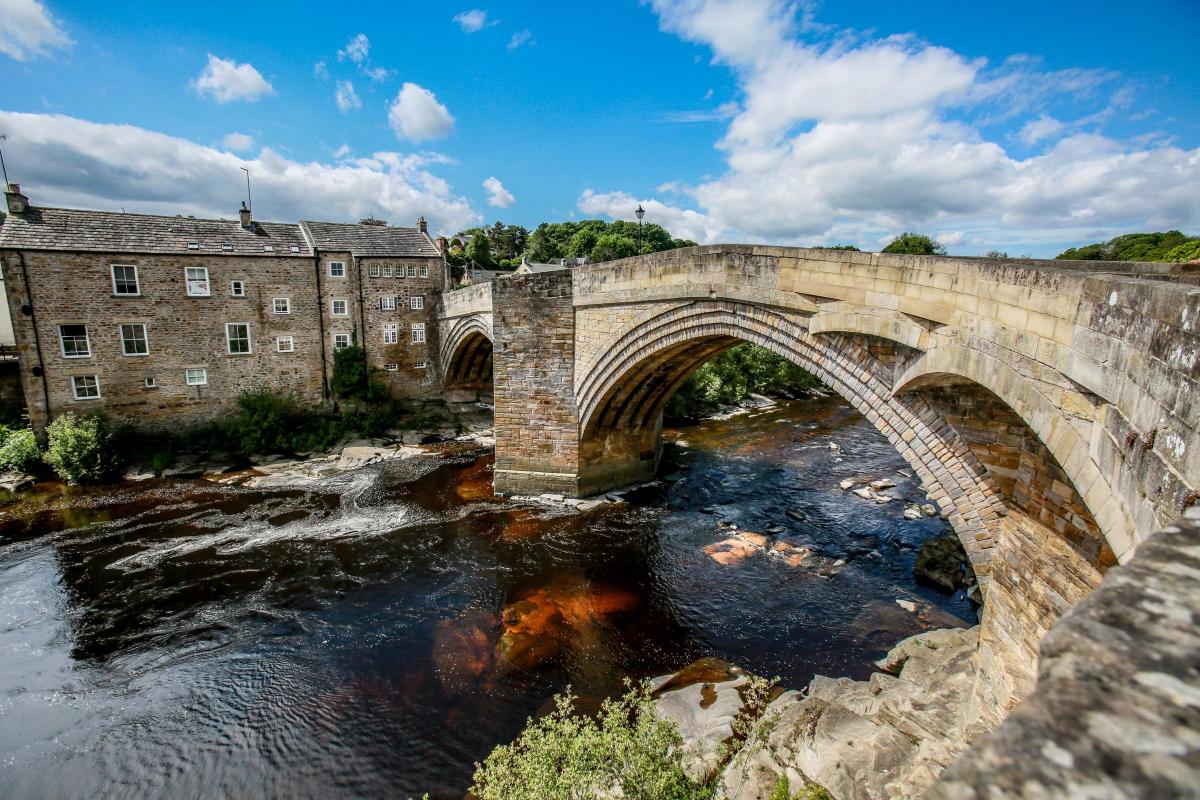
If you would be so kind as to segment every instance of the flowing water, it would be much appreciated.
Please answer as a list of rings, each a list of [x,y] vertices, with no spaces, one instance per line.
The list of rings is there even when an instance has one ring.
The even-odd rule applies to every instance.
[[[344,473],[315,489],[258,491],[197,481],[158,481],[94,491],[46,487],[0,513],[0,795],[16,798],[256,798],[463,797],[475,761],[517,734],[526,720],[568,684],[589,703],[621,690],[621,680],[671,672],[703,656],[717,656],[796,688],[818,673],[863,678],[892,643],[917,631],[976,619],[968,601],[914,583],[915,551],[924,539],[950,530],[939,517],[905,521],[902,501],[876,505],[837,488],[841,478],[892,477],[897,495],[925,501],[898,454],[861,417],[839,401],[812,401],[665,432],[664,483],[635,493],[629,502],[577,513],[490,498],[491,453],[460,448]],[[796,548],[774,555],[742,546],[708,547],[732,534],[731,524]],[[915,600],[919,612],[904,611],[895,599]]]

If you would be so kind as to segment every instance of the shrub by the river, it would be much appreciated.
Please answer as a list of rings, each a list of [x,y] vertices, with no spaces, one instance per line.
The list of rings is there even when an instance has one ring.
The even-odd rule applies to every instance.
[[[498,746],[475,771],[472,793],[481,800],[575,800],[588,797],[620,796],[629,800],[698,800],[712,797],[712,787],[691,782],[684,769],[679,726],[656,713],[648,688],[644,685],[617,699],[606,700],[595,718],[574,712],[574,697],[569,692],[555,697],[556,711],[530,723],[513,744]]]
[[[42,458],[34,432],[28,428],[21,428],[13,429],[6,426],[0,426],[0,469],[18,472],[30,472]]]
[[[264,389],[244,393],[238,397],[238,413],[224,425],[228,450],[244,454],[257,453],[291,453],[326,449],[338,441],[344,433],[344,426],[335,420],[315,415],[301,408],[293,396],[280,394]]]
[[[102,482],[113,477],[119,468],[119,460],[113,439],[112,430],[105,418],[97,414],[78,415],[72,412],[56,418],[47,428],[47,449],[43,460],[63,479],[70,483]]]

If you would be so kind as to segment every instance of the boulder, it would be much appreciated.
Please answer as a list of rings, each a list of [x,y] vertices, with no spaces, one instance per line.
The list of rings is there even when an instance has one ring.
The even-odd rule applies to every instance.
[[[884,478],[873,481],[869,484],[871,488],[877,491],[880,491],[884,489],[891,488],[896,486],[895,482],[890,479]]]
[[[952,592],[969,586],[975,579],[966,554],[956,535],[950,534],[925,540],[918,552],[914,572],[917,579]]]
[[[854,487],[855,481],[851,479],[846,479],[839,482],[839,487],[843,490],[849,490]]]
[[[915,505],[910,505],[905,508],[903,512],[905,519],[912,520],[920,519],[923,515],[921,509]]]
[[[853,494],[863,499],[868,500],[874,499],[875,496],[871,489],[867,487],[860,487],[860,488],[853,490]]]

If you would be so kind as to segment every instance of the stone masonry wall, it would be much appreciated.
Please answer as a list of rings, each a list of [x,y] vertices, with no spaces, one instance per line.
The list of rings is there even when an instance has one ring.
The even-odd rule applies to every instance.
[[[1132,561],[1109,572],[1098,588],[1069,611],[1042,640],[1037,689],[998,729],[978,741],[949,766],[927,796],[934,800],[1049,800],[1053,798],[1106,798],[1110,800],[1179,800],[1196,797],[1200,781],[1200,593],[1200,510],[1192,509],[1175,524],[1143,541]]]
[[[574,494],[577,488],[579,419],[574,396],[574,345],[575,327],[571,272],[555,272],[538,275],[516,276],[493,282],[494,371],[503,377],[495,385],[495,428],[496,434],[495,489],[498,494],[520,494],[550,492]]]
[[[232,406],[241,392],[261,388],[293,393],[303,404],[318,405],[322,402],[321,359],[318,331],[314,262],[309,257],[163,256],[25,252],[25,271],[29,280],[28,294],[18,254],[5,251],[3,258],[10,306],[21,356],[23,386],[33,424],[40,428],[52,417],[68,411],[101,411],[145,427],[170,427],[207,422]],[[64,358],[57,329],[60,324],[86,324],[92,353],[86,358]],[[137,265],[141,292],[137,298],[113,295],[110,264]],[[123,356],[118,325],[124,323],[145,323],[149,348],[148,355]],[[252,353],[233,356],[226,351],[225,323],[250,323]],[[207,266],[212,294],[203,298],[186,295],[185,266]],[[72,375],[96,375],[100,384],[100,399],[74,400],[70,380]],[[205,368],[208,384],[190,387],[184,383],[186,368]],[[47,386],[32,370],[38,363],[32,319],[36,319]],[[286,297],[291,300],[289,314],[273,314],[272,298]],[[293,352],[279,352],[276,341],[280,336],[292,336]],[[231,296],[230,281],[244,281],[246,297]],[[22,312],[32,294],[33,317]],[[154,388],[145,387],[146,378],[154,378]]]

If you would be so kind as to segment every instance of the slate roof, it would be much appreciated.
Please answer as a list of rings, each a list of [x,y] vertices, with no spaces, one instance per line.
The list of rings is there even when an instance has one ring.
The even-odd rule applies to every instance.
[[[349,252],[358,257],[440,257],[441,253],[429,236],[414,228],[372,225],[302,221],[301,225],[313,245],[321,250],[340,252]]]
[[[281,256],[311,255],[311,250],[298,225],[266,222],[256,223],[249,229],[243,229],[238,220],[221,220],[39,207],[31,207],[23,214],[9,215],[0,229],[0,247],[31,250],[163,254],[202,254],[252,256]]]

